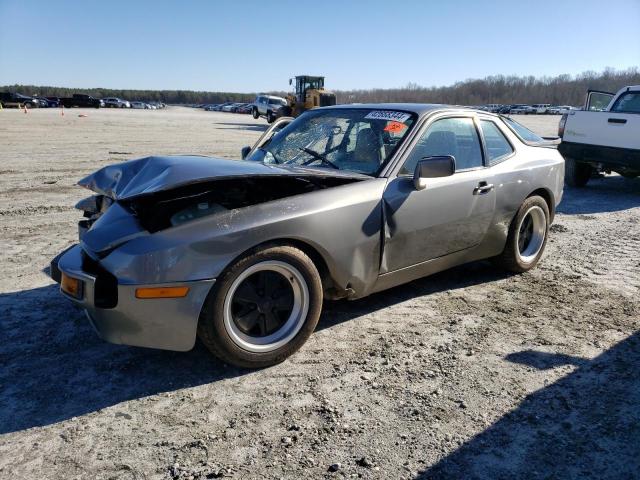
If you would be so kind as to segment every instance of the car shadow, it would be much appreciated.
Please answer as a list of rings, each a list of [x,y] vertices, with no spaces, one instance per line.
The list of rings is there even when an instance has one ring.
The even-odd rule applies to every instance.
[[[640,333],[635,333],[592,360],[564,355],[529,350],[508,355],[505,360],[537,369],[547,369],[570,364],[576,367],[570,374],[526,397],[520,405],[418,476],[420,480],[461,478],[468,479],[497,479],[638,478],[640,470],[640,427],[638,408],[640,401]]]
[[[227,127],[217,129],[228,130],[233,129],[242,130],[257,131],[262,132],[266,131],[269,125],[265,124],[251,124],[231,122],[216,122],[216,125],[222,125]],[[234,128],[226,128],[228,127],[236,127]]]
[[[252,371],[225,365],[209,354],[205,347],[198,342],[193,350],[185,353],[112,345],[99,339],[80,310],[60,295],[57,284],[0,295],[0,393],[0,434],[46,425],[89,413],[133,399],[216,382],[223,379],[243,375]],[[420,295],[496,280],[505,276],[485,263],[480,262],[451,270],[370,296],[363,300],[327,302],[317,329],[325,329]]]
[[[242,374],[243,370],[224,365],[213,357],[199,344],[189,354],[108,344],[98,338],[81,311],[60,295],[56,284],[13,293],[0,294],[0,363],[2,367],[0,373],[0,434],[53,423],[92,412],[129,400],[159,393],[213,382]]]
[[[323,308],[323,313],[316,330],[321,330],[415,298],[425,296],[444,291],[451,291],[475,285],[493,282],[513,276],[514,274],[494,267],[487,261],[479,261],[463,265],[441,272],[386,290],[371,295],[361,299],[355,300],[326,301]]]
[[[587,185],[582,188],[565,187],[563,198],[557,209],[557,213],[568,214],[587,214],[612,212],[624,210],[640,206],[640,178],[629,179],[616,175],[610,175],[591,179]]]

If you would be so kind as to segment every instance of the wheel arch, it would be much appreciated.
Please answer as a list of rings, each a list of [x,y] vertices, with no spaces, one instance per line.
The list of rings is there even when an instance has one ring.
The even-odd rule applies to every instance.
[[[554,196],[552,192],[546,188],[539,188],[530,193],[527,198],[534,196],[538,196],[542,197],[545,201],[548,207],[550,216],[550,224],[553,220],[555,215],[555,200]]]
[[[322,282],[323,292],[326,298],[341,298],[343,289],[340,288],[334,278],[324,255],[320,252],[318,248],[309,243],[299,239],[283,237],[281,238],[267,240],[253,246],[245,250],[233,258],[227,265],[221,275],[229,268],[242,258],[255,252],[262,249],[277,246],[290,246],[299,249],[309,257],[316,267],[320,276]]]

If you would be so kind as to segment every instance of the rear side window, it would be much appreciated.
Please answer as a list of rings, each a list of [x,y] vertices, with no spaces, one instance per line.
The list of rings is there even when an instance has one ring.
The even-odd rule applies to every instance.
[[[513,153],[513,148],[499,128],[494,122],[487,120],[481,120],[481,125],[486,147],[489,165],[493,165],[498,163],[507,156]]]
[[[544,142],[544,139],[533,132],[519,123],[509,118],[505,117],[501,117],[502,119],[518,137],[526,143],[537,143]]]
[[[640,113],[640,92],[627,92],[620,96],[610,111],[621,113]]]

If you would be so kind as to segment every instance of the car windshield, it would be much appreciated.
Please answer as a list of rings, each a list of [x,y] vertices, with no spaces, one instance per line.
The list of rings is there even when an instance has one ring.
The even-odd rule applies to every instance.
[[[286,105],[286,101],[281,99],[269,99],[269,104],[273,104]]]
[[[352,108],[346,109],[339,108],[308,111],[279,132],[266,144],[253,152],[247,160],[258,161],[268,164],[278,164],[315,167],[353,171],[368,175],[376,175],[391,156],[410,130],[416,119],[416,114],[407,112],[393,110]]]

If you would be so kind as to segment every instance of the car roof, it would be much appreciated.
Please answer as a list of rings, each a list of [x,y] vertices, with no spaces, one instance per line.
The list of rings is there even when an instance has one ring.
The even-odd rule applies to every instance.
[[[437,111],[447,110],[464,111],[469,111],[492,116],[497,116],[497,115],[475,108],[459,105],[437,104],[407,103],[356,103],[354,104],[344,104],[327,107],[322,107],[326,109],[336,108],[340,109],[359,108],[368,109],[395,110],[411,112],[421,116]]]

